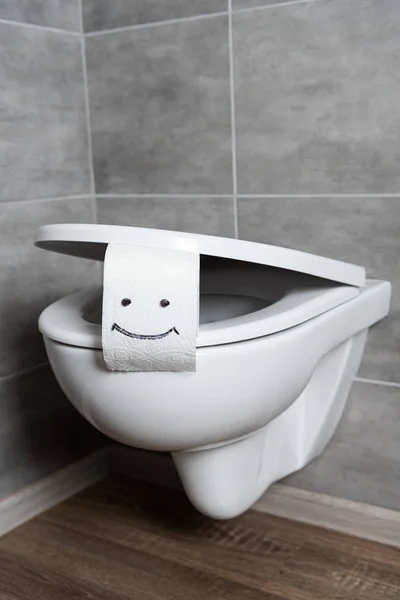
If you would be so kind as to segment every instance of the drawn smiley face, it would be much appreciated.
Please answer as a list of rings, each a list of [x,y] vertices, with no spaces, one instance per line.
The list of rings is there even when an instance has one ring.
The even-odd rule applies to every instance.
[[[118,323],[114,322],[111,328],[111,331],[116,331],[121,334],[127,337],[140,340],[160,340],[164,338],[173,333],[180,335],[176,327],[172,327],[166,331],[161,333],[155,334],[140,334],[128,331],[128,330],[120,326]],[[121,301],[121,306],[125,308],[130,306],[132,302],[130,298],[123,298]],[[159,303],[160,308],[166,309],[170,304],[169,300],[164,298]]]
[[[196,371],[196,344],[199,319],[199,255],[193,252],[145,247],[127,246],[116,244],[108,244],[105,257],[103,280],[102,341],[103,356],[107,368],[112,371],[157,372]]]

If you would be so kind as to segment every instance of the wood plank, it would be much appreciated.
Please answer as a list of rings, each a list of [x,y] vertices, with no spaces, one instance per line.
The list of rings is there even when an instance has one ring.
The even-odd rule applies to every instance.
[[[114,476],[54,508],[0,539],[0,600],[35,598],[58,600],[77,598],[128,600],[204,600],[208,599],[257,600],[396,600],[400,597],[400,550],[327,530],[252,511],[232,521],[212,521],[196,512],[181,490],[161,488],[157,485]],[[16,575],[21,569],[21,579]]]

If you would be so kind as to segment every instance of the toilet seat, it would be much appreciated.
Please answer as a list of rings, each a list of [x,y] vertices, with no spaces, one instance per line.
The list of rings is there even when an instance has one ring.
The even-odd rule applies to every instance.
[[[273,334],[291,328],[330,310],[358,296],[360,287],[365,284],[365,270],[361,267],[288,249],[250,242],[193,234],[128,227],[100,225],[63,224],[42,227],[36,234],[35,244],[41,248],[74,256],[103,260],[107,243],[115,243],[199,251],[203,258],[201,270],[201,293],[255,298],[265,301],[265,307],[236,316],[200,325],[196,346],[200,348],[249,340]],[[94,289],[66,297],[48,307],[42,314],[39,321],[39,328],[44,336],[59,342],[73,346],[102,349],[101,325],[89,322],[84,317],[85,307],[94,299]]]
[[[317,316],[340,305],[358,296],[359,292],[358,288],[347,286],[340,286],[331,288],[322,286],[317,288],[302,288],[294,289],[270,306],[241,316],[206,324],[200,326],[196,344],[197,348],[237,342],[262,337],[288,329]],[[65,297],[54,303],[42,312],[39,321],[39,328],[42,334],[55,341],[74,346],[98,349],[102,349],[101,325],[89,322],[84,317],[84,309],[87,304],[94,300],[95,291],[92,289]]]

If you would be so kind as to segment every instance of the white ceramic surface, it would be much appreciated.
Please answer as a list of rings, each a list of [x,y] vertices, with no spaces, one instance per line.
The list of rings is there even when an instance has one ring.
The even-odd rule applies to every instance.
[[[200,278],[203,312],[196,352],[197,372],[111,372],[106,368],[101,347],[101,311],[92,294],[84,292],[54,304],[41,315],[40,324],[51,366],[65,394],[86,419],[108,436],[129,446],[171,452],[188,496],[198,509],[211,517],[223,519],[236,516],[255,503],[271,483],[301,468],[322,451],[337,426],[362,355],[368,328],[388,314],[391,291],[389,282],[366,281],[364,268],[292,250],[242,241],[183,233],[101,225],[62,224],[42,227],[37,233],[35,243],[42,248],[75,256],[103,260],[106,247],[110,243],[179,250],[197,251],[203,256]],[[87,319],[89,303],[100,315],[100,320]]]
[[[44,337],[51,365],[62,388],[76,408],[95,426],[108,436],[127,445],[156,450],[171,451],[189,497],[202,512],[216,518],[229,518],[241,513],[252,505],[272,482],[302,467],[323,449],[333,432],[342,412],[352,380],[361,358],[366,331],[371,325],[388,315],[391,289],[389,282],[369,281],[357,296],[338,306],[285,331],[237,343],[199,348],[197,352],[197,373],[113,373],[106,370],[101,350],[67,345]]]

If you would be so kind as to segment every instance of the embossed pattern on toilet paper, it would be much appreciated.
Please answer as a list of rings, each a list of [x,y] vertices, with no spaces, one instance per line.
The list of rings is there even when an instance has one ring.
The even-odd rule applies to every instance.
[[[104,266],[103,310],[102,321],[102,342],[104,359],[108,369],[115,371],[196,371],[196,342],[199,318],[199,253],[132,246],[109,244],[106,251]]]

